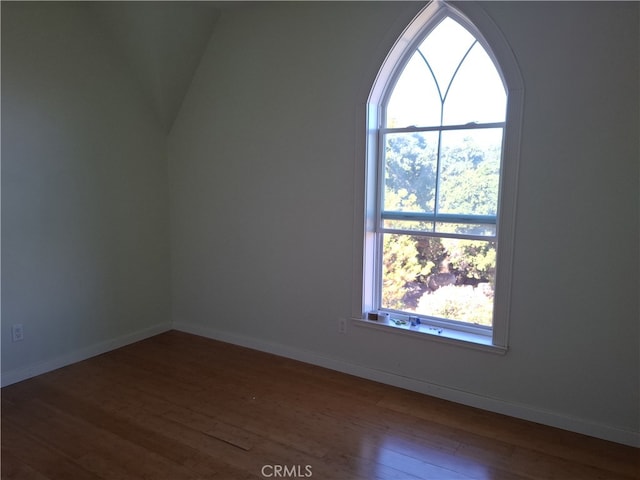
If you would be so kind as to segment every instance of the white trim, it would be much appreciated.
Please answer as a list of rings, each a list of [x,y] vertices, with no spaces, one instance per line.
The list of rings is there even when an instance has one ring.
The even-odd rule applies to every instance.
[[[426,324],[415,327],[393,325],[388,321],[370,321],[365,319],[355,318],[351,318],[353,325],[377,330],[386,334],[391,333],[408,336],[421,340],[437,342],[502,355],[506,354],[508,348],[492,344],[491,337],[487,335],[473,333],[451,328],[448,325],[442,328],[432,327]]]
[[[52,371],[90,358],[125,346],[165,332],[171,330],[171,324],[167,322],[145,329],[141,330],[70,352],[48,360],[43,361],[24,367],[1,373],[0,385],[3,387]]]
[[[424,381],[419,379],[402,376],[389,371],[379,370],[328,357],[311,351],[292,347],[273,342],[190,323],[176,321],[173,326],[176,330],[288,358],[374,381],[461,404],[582,434],[635,447],[640,447],[640,433],[589,421],[519,403],[485,396]]]
[[[377,144],[380,125],[380,106],[385,103],[403,64],[428,31],[436,26],[442,18],[449,16],[464,25],[476,38],[491,57],[501,77],[508,95],[501,164],[497,239],[498,243],[492,341],[494,347],[507,351],[510,316],[511,286],[514,252],[517,194],[519,174],[520,143],[524,100],[524,85],[516,59],[501,31],[480,6],[464,4],[451,6],[440,0],[434,0],[419,12],[402,33],[386,57],[371,88],[365,108],[358,108],[356,117],[366,125],[365,135],[357,139],[356,153],[365,159],[356,158],[356,176],[365,174],[364,186],[357,183],[355,191],[362,194],[364,202],[354,201],[356,213],[365,216],[364,224],[356,219],[354,223],[354,235],[363,235],[362,252],[354,248],[354,255],[362,258],[362,264],[353,263],[357,273],[362,273],[359,281],[354,273],[354,297],[352,301],[352,318],[364,318],[367,312],[379,309],[379,262],[380,240],[375,223],[379,215],[379,199],[377,193],[381,188],[376,182],[381,182],[381,174],[373,170],[380,168],[377,152],[383,147]],[[451,322],[450,329],[455,329],[455,322]],[[361,125],[357,131],[363,130]]]
[[[507,346],[511,311],[511,288],[515,242],[515,231],[516,223],[520,156],[524,103],[524,82],[516,57],[502,32],[492,19],[481,6],[473,2],[458,2],[455,7],[472,22],[474,31],[482,38],[488,52],[498,67],[508,94],[506,124],[503,144],[499,209],[498,253],[496,261],[496,300],[494,307],[493,339],[495,345]],[[497,291],[502,288],[502,294]]]
[[[407,26],[400,36],[393,45],[379,69],[368,98],[369,103],[374,104],[381,104],[383,99],[392,88],[403,68],[402,68],[409,60],[410,56],[406,55],[407,51],[415,49],[424,35],[424,24],[440,14],[443,6],[439,0],[436,0],[431,2],[421,10]],[[371,102],[371,99],[377,99],[381,101]],[[375,128],[379,127],[381,125],[376,125]]]
[[[640,433],[593,422],[537,408],[529,405],[502,400],[399,375],[389,371],[375,369],[332,358],[314,352],[256,338],[237,334],[185,322],[176,322],[172,325],[165,323],[93,345],[53,359],[3,373],[1,383],[3,387],[125,346],[173,329],[285,357],[359,377],[469,406],[522,419],[635,447],[640,447]]]

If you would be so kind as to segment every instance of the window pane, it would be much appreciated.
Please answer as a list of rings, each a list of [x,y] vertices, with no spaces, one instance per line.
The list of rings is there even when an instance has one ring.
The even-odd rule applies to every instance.
[[[469,32],[454,20],[447,17],[430,33],[420,46],[419,49],[424,55],[431,67],[437,80],[442,99],[443,98],[458,66],[463,59],[465,54],[476,40]]]
[[[487,326],[492,326],[496,251],[495,242],[436,238],[396,234],[384,234],[383,240],[382,289],[382,307],[406,312]]]
[[[463,63],[454,78],[444,104],[443,125],[461,125],[473,122],[479,123],[500,122],[505,121],[506,107],[506,93],[500,77],[492,61],[482,46],[476,43]]]
[[[386,120],[386,127],[393,128],[412,126],[439,126],[441,121],[442,104],[432,75],[423,59],[419,54],[415,53],[407,64],[397,82],[387,105]]]
[[[384,180],[384,194],[383,205],[385,211],[408,211],[432,213],[434,211],[438,136],[438,132],[423,132],[421,133],[397,133],[385,135]]]
[[[496,215],[497,211],[502,137],[502,128],[489,129],[442,131],[438,213],[445,214]]]

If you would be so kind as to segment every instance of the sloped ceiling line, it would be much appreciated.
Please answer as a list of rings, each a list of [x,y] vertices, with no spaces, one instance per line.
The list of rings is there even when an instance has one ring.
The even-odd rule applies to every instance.
[[[131,69],[149,98],[157,116],[165,131],[169,133],[222,10],[225,6],[225,2],[126,2],[94,2],[91,7],[96,17],[101,23],[129,64]]]

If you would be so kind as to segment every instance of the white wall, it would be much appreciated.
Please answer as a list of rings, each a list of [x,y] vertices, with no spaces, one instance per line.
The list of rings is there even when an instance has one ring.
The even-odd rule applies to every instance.
[[[376,71],[393,41],[421,6],[415,3],[324,3],[284,2],[223,13],[169,139],[171,214],[173,322],[175,327],[289,355],[472,404],[627,443],[639,442],[638,215],[638,3],[605,3],[497,2],[484,5],[513,48],[526,84],[510,341],[510,351],[504,357],[350,326],[346,336],[337,333],[337,319],[351,316],[354,264],[360,253],[361,239],[354,232],[354,204],[362,191],[362,172],[354,170],[360,130],[356,114],[365,101]]]
[[[149,105],[141,101],[140,91],[120,58],[81,3],[2,2],[2,381],[4,385],[170,326],[168,193],[165,136]],[[11,343],[11,324],[23,323],[25,338],[22,342]]]
[[[337,334],[337,319],[350,317],[362,241],[356,228],[362,218],[353,214],[363,187],[362,172],[356,170],[363,128],[359,116],[378,68],[395,39],[421,6],[415,2],[304,2],[260,3],[223,12],[168,141],[134,76],[81,3],[2,3],[2,383],[6,384],[169,327],[175,327],[280,353],[459,401],[627,443],[638,443],[640,389],[638,247],[638,104],[638,3],[499,2],[483,4],[513,47],[526,87],[509,353],[499,356],[350,326],[346,335]],[[22,322],[26,340],[11,343],[10,326]]]

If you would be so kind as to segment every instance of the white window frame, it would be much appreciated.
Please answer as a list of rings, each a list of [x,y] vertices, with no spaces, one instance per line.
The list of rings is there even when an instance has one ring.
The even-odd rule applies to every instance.
[[[361,189],[363,203],[356,202],[357,215],[361,217],[364,210],[364,241],[362,245],[362,264],[355,270],[361,272],[361,284],[354,279],[354,291],[362,295],[354,295],[353,314],[354,324],[378,329],[384,332],[396,333],[498,353],[505,353],[508,348],[512,270],[515,234],[517,186],[524,86],[515,57],[501,32],[482,8],[471,2],[464,2],[457,9],[440,0],[436,0],[429,3],[412,21],[397,40],[379,70],[364,110],[366,130],[362,145],[364,149],[364,184]],[[452,321],[421,318],[421,324],[413,327],[406,315],[392,314],[393,319],[407,322],[400,325],[381,315],[377,321],[368,319],[369,313],[380,311],[379,264],[381,256],[378,228],[379,220],[379,155],[382,108],[399,75],[415,50],[433,28],[447,16],[461,24],[476,38],[493,60],[506,88],[507,96],[507,108],[503,141],[497,221],[497,252],[493,324],[491,328],[478,328]],[[357,237],[362,239],[362,230],[358,228]]]

